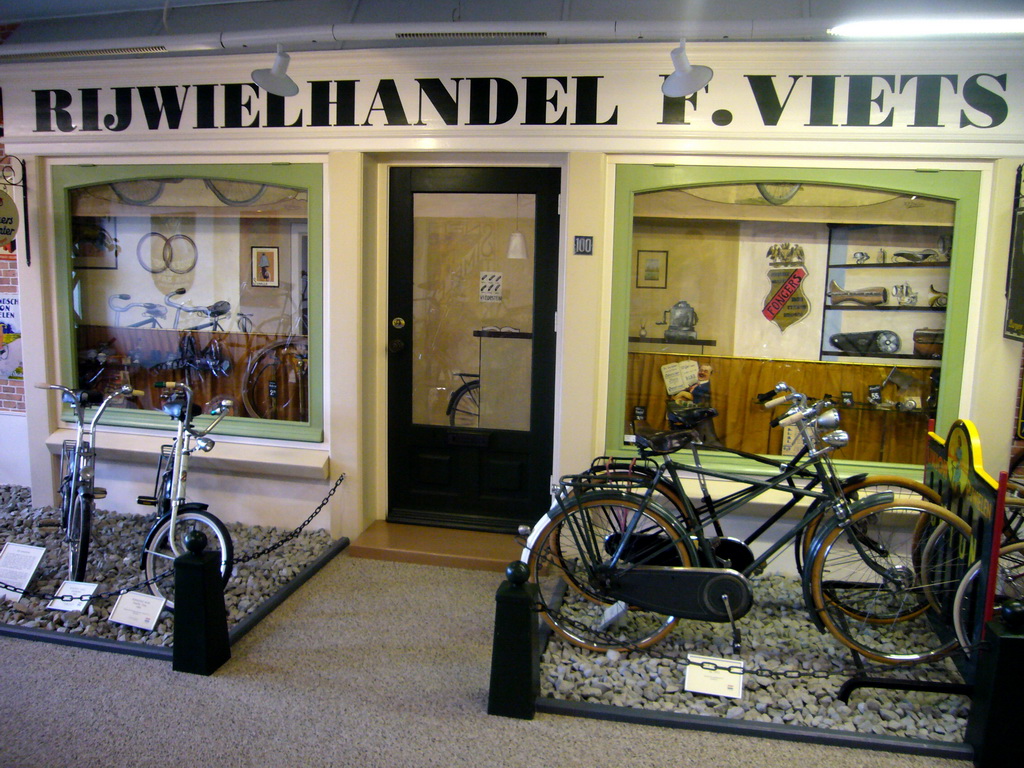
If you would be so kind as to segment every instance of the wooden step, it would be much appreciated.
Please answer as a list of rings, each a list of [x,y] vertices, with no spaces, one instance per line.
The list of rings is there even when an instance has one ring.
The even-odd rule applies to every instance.
[[[344,551],[350,556],[393,561],[503,572],[510,562],[519,558],[522,548],[513,535],[376,521]]]

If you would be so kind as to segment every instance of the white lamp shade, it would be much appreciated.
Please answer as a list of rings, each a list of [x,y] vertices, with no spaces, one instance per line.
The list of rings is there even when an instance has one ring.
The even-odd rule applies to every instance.
[[[510,259],[527,259],[527,249],[525,237],[522,232],[516,231],[510,237],[506,257]]]
[[[675,71],[667,77],[662,86],[663,95],[673,98],[681,98],[696,92],[707,85],[713,77],[713,70],[708,67],[699,65],[695,66],[691,65],[685,51],[685,41],[681,41],[680,45],[671,51],[671,56]]]
[[[278,45],[274,62],[272,68],[253,70],[252,75],[253,82],[268,93],[284,97],[296,95],[299,90],[298,86],[286,73],[291,57],[284,51],[282,46]]]

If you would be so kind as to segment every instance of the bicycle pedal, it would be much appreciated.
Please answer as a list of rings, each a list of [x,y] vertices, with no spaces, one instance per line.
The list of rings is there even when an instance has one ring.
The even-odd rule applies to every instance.
[[[156,497],[150,496],[137,496],[137,503],[140,505],[153,506],[157,506],[157,501]]]
[[[104,488],[94,487],[93,490],[92,495],[94,499],[102,499],[106,498],[107,494],[107,490]]]
[[[625,602],[620,600],[606,608],[603,613],[601,620],[595,629],[598,631],[604,631],[617,625],[628,610],[628,606]]]

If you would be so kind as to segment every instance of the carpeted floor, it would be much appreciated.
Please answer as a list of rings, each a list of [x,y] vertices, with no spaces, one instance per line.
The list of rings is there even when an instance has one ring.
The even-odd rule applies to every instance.
[[[489,572],[359,559],[343,554],[335,558],[232,648],[232,659],[209,678],[173,672],[168,662],[0,637],[0,765],[9,768],[122,768],[186,764],[249,767],[357,766],[361,768],[520,766],[643,766],[791,768],[795,765],[837,768],[969,768],[970,762],[543,714],[530,721],[486,715],[495,593],[502,576]]]

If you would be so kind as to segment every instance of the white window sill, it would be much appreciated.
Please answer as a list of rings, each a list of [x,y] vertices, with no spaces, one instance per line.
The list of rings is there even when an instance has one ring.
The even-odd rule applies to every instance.
[[[329,476],[329,452],[323,447],[316,448],[229,442],[219,439],[212,453],[194,453],[192,468],[196,470],[258,476],[274,476],[295,479],[323,480]],[[171,442],[169,435],[148,435],[107,432],[101,435],[96,449],[99,460],[150,464],[155,467],[162,446]],[[46,444],[51,453],[59,455],[64,440],[75,440],[75,429],[59,429],[48,437]]]

